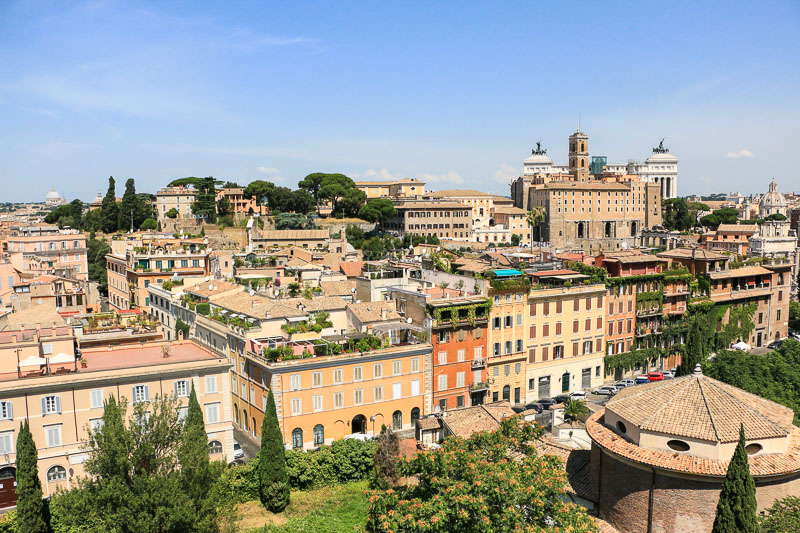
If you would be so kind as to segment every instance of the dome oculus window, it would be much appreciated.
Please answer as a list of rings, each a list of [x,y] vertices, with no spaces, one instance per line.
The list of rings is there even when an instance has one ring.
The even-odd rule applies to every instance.
[[[684,452],[689,450],[690,448],[689,444],[684,441],[673,439],[667,442],[667,446],[671,449],[680,452]]]
[[[757,443],[751,443],[751,444],[746,445],[745,450],[748,455],[753,455],[759,452],[763,449],[762,445]]]
[[[618,421],[616,424],[617,429],[622,433],[625,434],[627,431],[626,425],[621,421]]]

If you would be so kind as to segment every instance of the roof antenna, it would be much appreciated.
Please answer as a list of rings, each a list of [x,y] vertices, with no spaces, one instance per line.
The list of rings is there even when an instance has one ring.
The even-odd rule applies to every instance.
[[[581,131],[580,122],[580,111],[579,113],[578,122],[578,126],[577,130],[580,134]]]

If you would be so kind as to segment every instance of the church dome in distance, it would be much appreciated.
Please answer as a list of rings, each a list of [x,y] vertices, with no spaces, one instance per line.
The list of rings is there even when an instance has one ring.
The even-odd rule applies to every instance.
[[[760,211],[761,218],[777,213],[785,215],[788,207],[788,203],[783,195],[777,189],[777,182],[773,179],[769,186],[769,190],[761,199],[759,203]]]
[[[46,200],[60,200],[60,196],[58,192],[57,193],[53,187],[50,192],[48,192],[46,196]]]

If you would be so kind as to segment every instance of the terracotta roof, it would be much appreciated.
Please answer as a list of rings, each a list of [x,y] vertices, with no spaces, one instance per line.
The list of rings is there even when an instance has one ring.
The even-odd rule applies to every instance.
[[[264,240],[292,240],[315,239],[326,239],[330,236],[328,230],[323,230],[263,230],[254,238]]]
[[[295,306],[285,304],[282,300],[276,300],[259,295],[249,296],[244,296],[240,294],[234,294],[221,297],[213,300],[214,304],[237,313],[244,314],[248,316],[260,318],[266,318],[268,311],[271,318],[301,317],[307,314],[305,311],[301,311]]]
[[[717,233],[723,232],[742,233],[748,232],[753,233],[758,232],[758,226],[754,224],[752,225],[726,224],[721,224],[717,229]]]
[[[539,455],[550,455],[560,458],[566,471],[569,486],[568,491],[593,502],[597,502],[598,498],[595,488],[591,481],[589,467],[591,454],[590,450],[577,449],[558,442],[546,436],[539,440],[535,441],[534,445]]]
[[[761,266],[755,265],[719,272],[712,272],[708,275],[713,279],[720,279],[761,275],[771,275],[773,272]]]
[[[494,214],[520,215],[527,215],[527,212],[525,210],[515,207],[503,207],[494,209]]]
[[[607,451],[633,461],[655,467],[684,474],[694,474],[722,478],[726,476],[729,462],[703,458],[683,453],[642,448],[629,441],[605,425],[604,415],[606,410],[601,410],[589,417],[586,424],[587,431],[593,442]],[[752,456],[748,458],[751,474],[755,477],[768,477],[800,472],[800,427],[791,427],[787,453],[772,453]]]
[[[355,285],[355,280],[344,280],[342,281],[321,281],[320,286],[323,290],[323,294],[327,296],[352,296]]]
[[[606,410],[614,413],[642,430],[723,443],[738,442],[740,425],[744,425],[746,435],[751,439],[784,437],[788,435],[794,415],[792,410],[701,374],[697,374],[624,389],[606,403]]]
[[[350,262],[339,262],[339,268],[348,278],[355,277],[359,276],[363,267],[365,263],[364,261],[354,261]]]
[[[457,266],[457,270],[463,271],[474,272],[484,272],[492,267],[486,262],[479,260],[469,260],[464,263]]]
[[[347,304],[347,309],[362,323],[380,322],[394,320],[401,320],[402,318],[395,309],[395,300],[387,301],[365,302],[357,303],[351,303]],[[382,318],[382,310],[386,310],[386,317]]]
[[[429,430],[440,429],[441,425],[438,417],[430,416],[431,417],[422,418],[417,421],[417,426],[422,430]]]
[[[496,402],[498,403],[488,404],[460,409],[449,410],[441,417],[442,423],[451,433],[459,437],[466,438],[477,432],[488,431],[496,431],[500,426],[500,420],[506,416],[513,416],[516,414],[510,407],[509,402]]]
[[[555,276],[565,275],[578,274],[578,272],[572,270],[566,269],[560,269],[556,270],[550,270],[534,272],[531,273],[532,276],[540,277]]]
[[[452,190],[444,190],[425,193],[425,197],[435,197],[439,198],[446,197],[493,197],[494,195],[484,192],[476,190],[464,189],[456,189]]]
[[[657,257],[678,258],[693,258],[699,260],[721,260],[728,259],[726,255],[702,248],[678,248],[658,253]]]
[[[303,306],[306,311],[317,311],[340,310],[345,309],[346,303],[344,300],[337,296],[316,296],[310,300],[303,298],[290,298],[279,301],[283,304],[296,307]]]
[[[244,290],[243,286],[233,283],[222,281],[215,281],[203,282],[188,288],[184,291],[202,296],[207,297],[217,294],[238,289],[239,290]]]
[[[626,264],[631,264],[647,262],[666,262],[669,260],[650,254],[645,254],[640,252],[628,253],[615,253],[607,253],[603,256],[605,261],[613,261]]]
[[[10,331],[22,329],[36,329],[38,324],[43,327],[58,326],[64,326],[67,322],[56,312],[55,308],[49,305],[37,305],[27,309],[13,311],[7,315],[7,325],[6,330]]]

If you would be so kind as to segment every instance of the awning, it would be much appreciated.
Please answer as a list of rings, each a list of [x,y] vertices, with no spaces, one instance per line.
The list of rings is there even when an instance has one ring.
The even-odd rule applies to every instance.
[[[64,353],[58,353],[58,354],[49,358],[48,360],[50,364],[59,363],[71,363],[75,361],[75,357],[72,355]]]
[[[48,362],[44,358],[36,356],[31,356],[19,362],[19,367],[29,367],[45,365]]]

